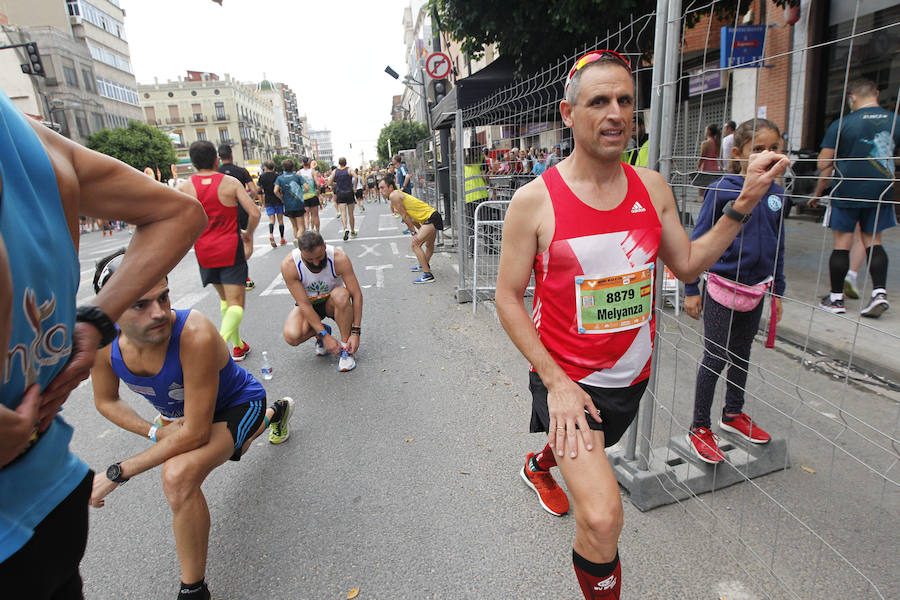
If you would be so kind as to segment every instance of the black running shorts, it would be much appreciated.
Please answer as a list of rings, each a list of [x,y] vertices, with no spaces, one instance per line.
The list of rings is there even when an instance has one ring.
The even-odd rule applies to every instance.
[[[355,200],[354,193],[352,192],[337,192],[335,193],[337,204],[354,204]]]
[[[224,409],[215,413],[213,417],[213,423],[225,422],[234,440],[234,452],[229,460],[237,461],[241,459],[243,445],[250,439],[263,422],[266,411],[266,399],[262,398],[243,404]]]
[[[589,386],[579,383],[578,385],[589,394],[603,421],[599,423],[585,411],[585,415],[590,429],[603,431],[605,435],[605,447],[611,446],[618,442],[636,416],[640,401],[648,384],[648,379],[628,387],[622,388],[602,388]],[[549,411],[547,401],[548,390],[537,373],[532,371],[529,374],[529,388],[532,394],[532,412],[530,431],[547,433],[549,429]]]
[[[425,220],[423,224],[431,224],[439,231],[443,231],[444,226],[441,214],[437,211],[436,211]]]
[[[306,208],[318,207],[322,205],[317,195],[307,199],[303,201]]]
[[[226,284],[245,285],[248,278],[248,267],[245,256],[243,240],[239,237],[236,251],[235,262],[232,266],[209,268],[199,267],[200,271],[202,285],[205,287],[210,284]]]
[[[359,188],[355,190],[355,198],[358,200],[362,199],[364,194],[364,190],[361,188]]]
[[[33,535],[26,544],[0,564],[0,582],[2,582],[4,598],[48,598],[66,600],[83,599],[83,588],[78,566],[85,552],[88,534],[88,510],[94,475],[93,471],[89,471],[77,487],[39,523],[35,526]]]

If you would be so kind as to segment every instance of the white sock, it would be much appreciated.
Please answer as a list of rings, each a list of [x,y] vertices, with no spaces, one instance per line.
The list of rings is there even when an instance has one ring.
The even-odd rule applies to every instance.
[[[843,293],[830,293],[830,300],[833,301],[839,300],[843,300]]]
[[[872,290],[872,297],[874,298],[876,295],[881,294],[886,294],[886,290],[883,288],[877,288]]]
[[[849,270],[847,274],[846,279],[847,279],[855,286],[857,282],[857,278],[858,274],[856,271]]]

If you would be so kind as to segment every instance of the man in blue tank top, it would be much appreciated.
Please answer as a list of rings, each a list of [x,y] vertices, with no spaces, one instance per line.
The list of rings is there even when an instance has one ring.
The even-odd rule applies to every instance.
[[[162,464],[162,485],[173,514],[173,527],[181,570],[181,584],[178,599],[205,600],[211,596],[204,581],[210,524],[209,508],[200,487],[211,471],[229,460],[238,461],[254,439],[272,423],[279,436],[277,444],[287,439],[293,399],[281,399],[267,409],[265,389],[253,376],[232,361],[227,345],[211,322],[197,310],[172,311],[167,280],[163,279],[126,310],[117,322],[121,332],[109,347],[99,350],[91,373],[95,404],[99,412],[118,426],[150,440],[151,446],[134,456],[111,464],[105,473],[95,475],[90,504],[98,508],[104,506],[107,495],[131,478]],[[120,381],[148,400],[160,413],[164,427],[145,420],[118,396]],[[99,288],[114,277],[119,256],[113,255],[99,262],[95,286]],[[181,355],[192,357],[190,361],[181,361]]]
[[[73,430],[57,413],[71,391],[88,376],[97,348],[110,343],[115,335],[114,320],[145,290],[179,262],[207,222],[199,204],[118,161],[82,147],[21,114],[4,93],[0,91],[0,242],[5,242],[8,260],[0,260],[0,513],[0,597],[78,599],[83,597],[78,567],[86,545],[88,525],[87,505],[92,477],[87,466],[68,450]],[[79,215],[108,220],[123,220],[138,226],[130,246],[138,252],[123,263],[117,282],[76,311],[75,302],[80,278],[77,252]]]

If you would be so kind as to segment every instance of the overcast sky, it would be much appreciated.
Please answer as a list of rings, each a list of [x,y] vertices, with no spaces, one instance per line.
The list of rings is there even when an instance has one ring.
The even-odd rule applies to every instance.
[[[162,82],[185,74],[186,70],[211,71],[224,78],[224,72],[239,80],[259,82],[264,77],[288,84],[297,95],[300,113],[305,113],[312,128],[332,130],[335,160],[344,155],[352,165],[359,164],[361,150],[367,160],[376,158],[375,147],[380,129],[389,121],[392,96],[403,92],[403,86],[383,72],[388,63],[402,76],[406,71],[402,19],[405,6],[420,6],[420,0],[343,0],[339,2],[310,2],[303,0],[223,0],[223,7],[209,0],[118,0],[126,12],[126,35],[137,82],[152,83],[155,76]]]

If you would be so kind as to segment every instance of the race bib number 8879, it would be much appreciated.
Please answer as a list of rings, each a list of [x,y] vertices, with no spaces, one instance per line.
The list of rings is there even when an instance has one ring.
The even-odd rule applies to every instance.
[[[647,264],[640,267],[614,274],[599,276],[584,275],[575,278],[576,308],[578,332],[582,334],[598,334],[629,330],[641,326],[651,318],[653,307],[653,264]]]

